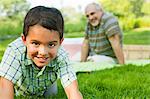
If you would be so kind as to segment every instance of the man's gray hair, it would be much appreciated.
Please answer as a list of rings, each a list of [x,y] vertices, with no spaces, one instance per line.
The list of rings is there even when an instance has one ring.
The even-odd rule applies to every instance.
[[[88,4],[86,8],[92,5],[95,6],[96,10],[104,11],[103,10],[103,8],[101,4],[100,3],[96,3],[95,2]]]
[[[99,10],[103,10],[103,8],[101,4],[99,3],[100,4],[96,3],[93,3],[94,6],[95,4],[96,9]]]

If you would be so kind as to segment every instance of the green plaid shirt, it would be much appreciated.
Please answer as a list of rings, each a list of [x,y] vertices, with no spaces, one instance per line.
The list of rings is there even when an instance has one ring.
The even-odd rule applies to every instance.
[[[76,78],[75,72],[73,70],[71,66],[71,63],[69,62],[68,55],[61,46],[58,51],[57,57],[46,66],[41,69],[37,68],[33,62],[32,61],[27,55],[26,52],[26,48],[23,43],[20,37],[13,42],[9,44],[5,52],[0,65],[0,76],[1,76],[13,82],[14,84],[15,91],[16,95],[36,95],[40,96],[43,95],[46,90],[59,78],[60,78],[61,82],[63,87],[65,87],[72,83]]]
[[[89,43],[90,49],[89,55],[92,56],[97,54],[109,56],[115,58],[116,58],[115,54],[109,41],[108,38],[112,36],[113,35],[119,34],[120,38],[120,42],[122,46],[122,37],[123,35],[121,30],[119,26],[117,18],[115,18],[112,14],[108,13],[103,13],[102,17],[100,21],[100,24],[98,26],[94,27],[89,24],[89,23],[87,24],[85,39],[89,39]]]

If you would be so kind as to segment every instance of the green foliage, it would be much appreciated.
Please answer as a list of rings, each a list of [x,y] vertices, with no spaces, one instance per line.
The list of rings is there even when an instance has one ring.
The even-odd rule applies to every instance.
[[[144,1],[145,0],[130,0],[130,2],[132,6],[132,11],[135,15],[137,17],[142,16],[142,11],[141,13],[142,9],[141,11]]]
[[[134,28],[139,28],[150,27],[150,17],[148,16],[140,17],[136,18],[135,16],[131,16],[127,17],[118,19],[121,21],[119,21],[120,23],[121,28],[126,31],[129,30],[136,29]]]
[[[143,16],[145,17],[141,17],[137,18],[135,23],[134,26],[136,28],[142,27],[142,28],[146,27],[150,27],[150,17],[148,16]]]
[[[150,22],[148,21],[147,21],[149,17],[150,20],[150,2],[145,0],[146,1],[142,0],[97,0],[101,2],[104,8],[104,10],[108,11],[112,13],[118,17],[122,28],[124,30],[129,30],[140,27],[149,27]],[[147,19],[144,18],[147,17],[148,17]],[[143,19],[142,21],[140,20]],[[143,21],[145,22],[142,22]]]
[[[99,0],[107,11],[109,11],[120,17],[120,16],[122,17],[126,17],[132,15],[130,16],[135,15],[137,17],[144,15],[142,13],[143,6],[144,8],[146,4],[147,6],[147,2],[143,0]]]
[[[145,14],[146,15],[150,15],[150,2],[145,2],[143,5],[142,10],[141,8],[141,12]]]
[[[76,23],[78,22],[74,23],[73,22],[71,23],[66,23],[65,26],[65,33],[78,32],[84,31],[85,26],[83,22],[81,23],[82,22]]]
[[[13,35],[15,36],[16,35],[20,35],[22,32],[22,22],[19,21],[21,20],[12,20],[8,18],[5,20],[1,20],[0,29],[0,34],[1,38],[5,36],[6,36],[10,35],[8,36]]]
[[[29,4],[25,1],[27,0],[2,0],[0,1],[1,11],[6,14],[6,17],[10,18],[14,18],[19,15],[20,16],[24,15],[28,10],[29,8]]]
[[[21,0],[2,0],[0,1],[0,4],[3,4],[3,5],[5,9],[10,9],[12,5],[12,4],[19,3],[19,2],[22,2],[23,0],[22,1]],[[25,0],[24,0],[25,1]]]
[[[24,15],[29,8],[29,6],[26,2],[25,0],[1,0],[0,2],[0,6],[2,6],[1,11],[4,13],[6,13],[6,16],[0,16],[1,20],[0,18],[1,25],[0,23],[0,32],[1,38],[5,38],[5,36],[16,35],[20,35],[22,31],[22,27]]]
[[[128,16],[130,17],[121,18],[120,21],[120,25],[123,30],[130,30],[134,28],[136,20],[134,16]]]
[[[86,20],[84,16],[80,16],[79,18],[74,21],[70,19],[71,20],[67,19],[69,20],[65,22],[65,33],[78,32],[84,31],[85,29],[86,24]]]
[[[64,17],[65,24],[65,28],[64,32],[67,34],[68,33],[76,32],[80,32],[85,30],[86,20],[85,16],[75,10],[74,8],[70,7],[63,7],[61,10]]]
[[[104,9],[105,10],[110,12],[119,17],[123,17],[128,15],[131,14],[131,8],[132,8],[129,1],[127,0],[98,0],[101,2]]]

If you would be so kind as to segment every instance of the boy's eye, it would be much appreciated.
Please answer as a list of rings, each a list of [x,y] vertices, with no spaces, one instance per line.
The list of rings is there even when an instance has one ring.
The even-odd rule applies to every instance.
[[[40,44],[36,42],[32,42],[32,44],[38,46],[36,45],[40,45]]]
[[[51,43],[50,42],[49,47],[53,47],[57,45],[53,43]]]

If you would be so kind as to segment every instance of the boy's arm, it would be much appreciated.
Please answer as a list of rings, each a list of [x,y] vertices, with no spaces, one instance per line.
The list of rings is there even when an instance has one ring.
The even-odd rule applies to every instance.
[[[0,98],[3,99],[14,99],[14,90],[13,83],[10,81],[2,77],[0,77]]]
[[[82,99],[83,98],[81,93],[80,92],[78,88],[78,84],[76,80],[74,80],[70,85],[65,88],[66,96],[67,94],[68,99]]]

